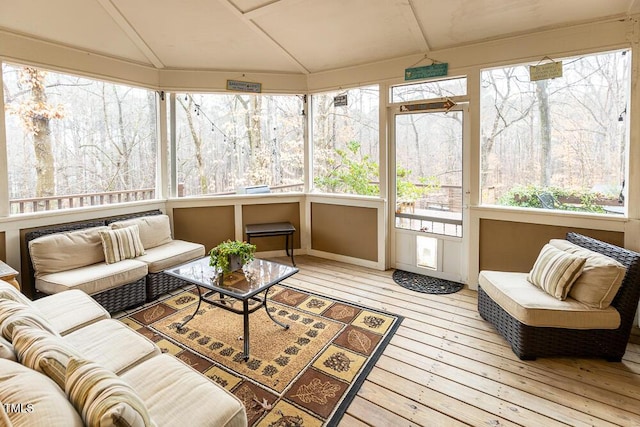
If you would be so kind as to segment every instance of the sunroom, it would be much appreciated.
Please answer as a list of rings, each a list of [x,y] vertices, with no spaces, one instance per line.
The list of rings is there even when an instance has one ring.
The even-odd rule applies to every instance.
[[[1,114],[0,119],[0,258],[26,290],[32,280],[24,234],[42,227],[157,210],[169,216],[174,238],[203,244],[207,251],[223,240],[246,240],[246,224],[288,222],[296,228],[292,243],[300,273],[284,284],[404,316],[402,324],[341,416],[343,425],[513,424],[518,425],[640,425],[640,351],[633,336],[622,363],[563,358],[521,362],[476,310],[479,271],[529,272],[543,245],[572,231],[640,252],[640,123],[633,112],[640,99],[638,64],[640,2],[634,0],[594,1],[473,2],[394,1],[222,0],[207,2],[128,2],[116,0],[38,2],[1,2],[0,11]],[[421,294],[393,287],[392,270],[396,269],[465,284],[462,292],[442,296]],[[288,263],[281,238],[258,239],[258,257]]]

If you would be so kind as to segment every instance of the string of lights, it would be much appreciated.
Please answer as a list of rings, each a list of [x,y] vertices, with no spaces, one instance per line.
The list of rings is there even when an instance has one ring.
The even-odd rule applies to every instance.
[[[192,96],[189,94],[185,94],[185,101],[188,101],[190,98],[194,107],[194,111],[198,117],[199,116],[202,115],[211,125],[212,132],[215,132],[216,130],[222,134],[225,142],[226,142],[228,138],[224,131],[217,126],[202,109],[200,104],[196,103]]]

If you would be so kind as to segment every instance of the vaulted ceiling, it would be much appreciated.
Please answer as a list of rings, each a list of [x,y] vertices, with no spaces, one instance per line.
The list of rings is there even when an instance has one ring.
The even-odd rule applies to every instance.
[[[611,18],[622,18],[640,11],[640,0],[53,0],[0,0],[0,30],[162,69],[186,69],[310,74],[447,48],[544,29]]]

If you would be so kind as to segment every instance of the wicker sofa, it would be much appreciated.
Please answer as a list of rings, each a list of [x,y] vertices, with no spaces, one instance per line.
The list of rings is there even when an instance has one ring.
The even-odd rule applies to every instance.
[[[552,300],[550,309],[542,299],[554,299],[531,284],[527,289],[527,273],[515,273],[482,271],[479,276],[478,299],[478,311],[483,318],[493,324],[500,334],[508,341],[516,355],[523,360],[534,360],[538,357],[582,357],[603,358],[609,361],[620,361],[625,353],[640,296],[640,254],[626,249],[575,233],[567,233],[566,241],[614,259],[623,265],[626,270],[619,288],[608,307],[602,309],[587,307],[569,297],[564,301]],[[541,327],[539,322],[529,322],[526,317],[543,319],[546,315],[545,309],[561,311],[553,322],[560,322],[571,327],[554,327],[551,322]],[[506,295],[510,292],[533,295],[526,307],[518,306]]]
[[[90,295],[111,314],[156,298],[163,293],[183,285],[181,281],[162,272],[166,269],[205,255],[204,245],[172,239],[169,218],[160,211],[147,211],[129,215],[60,225],[31,230],[25,234],[25,244],[29,261],[30,285],[22,291],[33,299],[71,289],[80,289]],[[120,229],[136,225],[145,254],[111,263],[106,262],[100,232]]]
[[[110,318],[109,313],[81,290],[69,290],[31,301],[0,279],[0,413],[0,426],[17,426],[80,427],[86,425],[113,425],[170,427],[178,425],[243,427],[247,425],[246,411],[241,401],[228,391],[175,357],[161,352],[156,344],[119,321]],[[75,365],[83,368],[73,370],[72,359]]]

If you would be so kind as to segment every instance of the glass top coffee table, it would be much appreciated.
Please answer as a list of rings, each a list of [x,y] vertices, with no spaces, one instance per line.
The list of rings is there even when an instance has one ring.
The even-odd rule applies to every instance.
[[[238,270],[231,273],[219,285],[218,272],[214,267],[209,266],[209,256],[163,271],[167,274],[196,285],[199,296],[198,304],[193,314],[188,317],[178,328],[180,329],[196,315],[203,301],[207,303],[234,313],[243,315],[244,361],[249,359],[249,315],[263,307],[271,320],[283,328],[288,329],[289,325],[284,324],[273,318],[267,309],[266,303],[268,290],[275,285],[298,272],[298,268],[270,261],[259,259],[255,259]],[[242,308],[238,309],[233,306],[235,302],[242,302]],[[201,288],[208,289],[204,294]],[[214,297],[216,293],[219,297]]]

